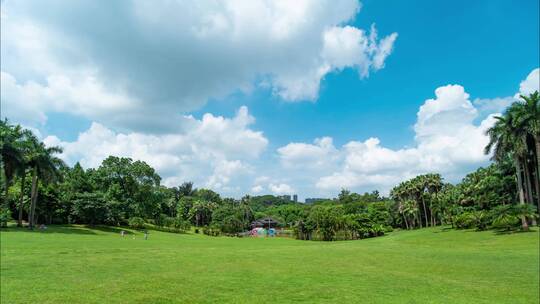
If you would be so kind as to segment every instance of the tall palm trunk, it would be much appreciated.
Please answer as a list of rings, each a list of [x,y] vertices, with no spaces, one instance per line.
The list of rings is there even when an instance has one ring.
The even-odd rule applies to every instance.
[[[31,203],[29,213],[29,228],[33,230],[34,224],[35,212],[36,202],[37,204],[38,186],[37,167],[33,168],[32,176],[32,180],[31,199]]]
[[[537,202],[536,200],[537,208],[537,212],[540,213],[540,138],[539,134],[534,136],[535,140],[535,148],[536,162],[536,166],[535,168],[536,174],[534,182],[536,190]]]
[[[525,157],[524,162],[524,175],[525,191],[527,203],[534,204],[533,197],[530,175],[529,165],[527,160]]]
[[[430,198],[429,209],[431,226],[433,227],[436,226],[436,219],[433,213],[433,204],[431,199]]]
[[[540,136],[538,135],[535,136],[535,144],[536,152],[535,150],[536,160],[536,168],[537,172],[540,172]],[[540,184],[540,176],[537,175],[536,178],[536,183],[539,184]]]
[[[21,183],[19,209],[18,218],[18,222],[17,226],[20,227],[22,227],[23,210],[24,200],[25,181],[26,173],[26,172],[23,168],[23,173],[21,177]]]
[[[535,171],[534,176],[535,191],[537,200],[536,201],[537,212],[540,212],[540,183],[538,183],[538,178],[540,171],[539,173],[537,166],[534,171]],[[535,219],[533,216],[533,222],[532,220],[533,225],[537,225],[536,217]],[[534,201],[532,204],[534,205]]]
[[[531,173],[527,159],[525,159],[524,164],[524,173],[525,177],[526,191],[527,203],[532,205],[533,207],[534,205],[534,201],[533,190],[531,182],[531,177],[532,177]],[[533,217],[530,223],[534,226],[536,226],[536,219]]]
[[[409,230],[409,227],[407,219],[404,213],[402,213],[403,218],[406,226],[406,229]]]
[[[516,168],[517,182],[519,197],[519,203],[522,205],[526,204],[525,203],[525,197],[523,184],[522,177],[521,163],[519,157],[515,155],[514,160],[515,166]],[[528,224],[526,219],[525,216],[521,216],[522,228],[524,231],[528,231]]]
[[[424,213],[425,221],[425,226],[427,227],[429,226],[427,213],[426,208],[425,202],[423,194],[422,193],[421,198]]]

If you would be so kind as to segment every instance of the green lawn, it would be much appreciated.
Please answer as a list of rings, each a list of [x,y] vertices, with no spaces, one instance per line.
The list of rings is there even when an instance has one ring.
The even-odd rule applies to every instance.
[[[29,232],[12,228],[1,230],[1,303],[297,303],[539,303],[539,234],[537,228],[534,232],[498,235],[491,231],[483,232],[430,229],[394,232],[387,236],[373,239],[323,243],[280,238],[268,239],[209,237],[192,234],[175,234],[152,231],[146,242],[140,233],[131,234],[122,239],[115,229],[89,229],[82,227],[49,227],[47,232]]]

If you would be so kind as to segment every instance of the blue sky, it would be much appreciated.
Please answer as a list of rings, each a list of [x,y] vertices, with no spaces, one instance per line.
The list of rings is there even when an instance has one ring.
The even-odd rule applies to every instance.
[[[458,181],[466,172],[489,162],[480,152],[484,130],[490,125],[490,116],[512,102],[516,93],[526,93],[538,88],[539,45],[539,1],[414,1],[380,0],[327,2],[323,1],[283,5],[254,1],[252,6],[230,2],[191,5],[154,2],[145,4],[129,2],[113,7],[89,1],[28,3],[8,1],[2,2],[2,116],[37,130],[48,143],[65,146],[64,158],[71,163],[79,161],[86,167],[96,166],[109,153],[145,160],[158,169],[168,186],[193,179],[199,187],[211,187],[226,195],[273,193],[299,193],[301,197],[334,195],[342,186],[357,191],[376,189],[385,192],[396,182],[419,173],[438,171],[450,181]],[[375,23],[377,36],[370,37]]]
[[[238,106],[246,104],[257,119],[257,124],[274,143],[283,144],[292,141],[308,141],[313,138],[328,135],[333,136],[337,143],[344,143],[352,139],[361,139],[376,135],[389,146],[395,148],[412,143],[414,125],[418,108],[426,99],[431,97],[435,88],[447,84],[462,84],[473,97],[491,98],[513,94],[524,75],[538,66],[539,50],[538,1],[522,1],[519,6],[511,1],[454,1],[451,6],[446,3],[437,1],[415,1],[413,6],[406,1],[363,1],[363,9],[352,24],[365,29],[375,22],[380,33],[399,32],[399,37],[392,55],[388,57],[385,68],[371,75],[366,79],[360,79],[354,70],[348,70],[330,75],[324,80],[317,102],[311,103],[285,104],[267,92],[245,96],[235,96],[224,101],[210,102],[196,114],[211,112],[226,115],[232,114]]]

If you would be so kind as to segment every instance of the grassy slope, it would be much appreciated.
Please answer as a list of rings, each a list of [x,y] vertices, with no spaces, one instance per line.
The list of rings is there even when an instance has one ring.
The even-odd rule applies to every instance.
[[[1,231],[1,303],[253,303],[257,302],[278,303],[304,302],[311,303],[539,303],[539,232],[496,235],[492,232],[444,231],[438,228],[413,231],[395,232],[388,236],[367,240],[325,243],[300,241],[288,239],[215,238],[197,235],[179,235],[152,231],[149,240],[145,241],[139,232],[121,239],[117,231],[93,230],[80,227],[52,227],[46,232],[26,232],[12,228]]]

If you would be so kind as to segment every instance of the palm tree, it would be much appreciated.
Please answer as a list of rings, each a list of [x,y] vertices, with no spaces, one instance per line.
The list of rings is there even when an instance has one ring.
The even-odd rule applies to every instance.
[[[522,102],[517,103],[513,105],[516,109],[517,115],[516,123],[517,127],[525,130],[528,134],[534,138],[535,150],[535,160],[536,164],[535,169],[535,182],[534,180],[537,198],[537,207],[540,208],[540,95],[538,91],[536,91],[528,96],[521,95]]]
[[[516,206],[515,211],[517,215],[521,217],[525,217],[527,219],[535,219],[539,216],[536,213],[535,207],[533,205],[525,204],[527,205],[522,205]]]
[[[404,191],[408,199],[413,201],[416,204],[418,204],[418,197],[419,189],[416,185],[414,180],[409,180],[404,183]],[[422,222],[422,218],[420,208],[416,208],[417,213],[413,219],[417,219],[418,224],[421,229],[423,227]]]
[[[211,222],[212,211],[217,207],[215,203],[205,200],[197,199],[191,208],[189,217],[195,220],[196,227],[205,226]]]
[[[238,206],[241,214],[242,214],[242,218],[245,226],[247,227],[253,218],[254,217],[254,213],[249,203],[251,198],[249,195],[246,195],[240,199]]]
[[[186,182],[182,183],[178,188],[178,192],[179,192],[181,196],[193,196],[196,190],[196,189],[193,188],[193,182]]]
[[[426,206],[425,201],[425,192],[427,181],[427,177],[424,175],[420,175],[413,179],[412,184],[413,182],[413,187],[416,192],[417,198],[418,196],[422,204],[424,214],[425,222],[425,226],[428,227],[428,219]]]
[[[490,140],[488,144],[485,148],[485,154],[489,154],[493,150],[492,160],[501,161],[508,155],[512,155],[516,172],[519,200],[519,204],[525,204],[525,199],[524,186],[522,178],[522,168],[524,156],[526,152],[526,147],[524,142],[522,139],[522,133],[520,129],[515,126],[516,113],[510,108],[503,117],[495,117],[496,123],[490,128],[486,132]],[[523,230],[528,230],[528,224],[526,219],[523,215],[521,218]]]
[[[20,176],[21,180],[19,204],[18,221],[17,226],[22,227],[22,223],[24,204],[24,200],[26,180],[26,176],[27,170],[29,166],[29,157],[32,153],[32,149],[37,146],[38,140],[31,131],[27,130],[23,130],[22,134],[23,138],[21,142],[21,149],[23,157],[20,165],[18,168],[18,175]]]
[[[411,226],[412,229],[412,222],[409,226],[409,224],[405,210],[406,208],[404,203],[405,199],[405,193],[404,189],[406,185],[402,182],[391,190],[390,195],[398,204],[398,213],[402,215],[405,225],[406,229],[409,230]]]
[[[434,213],[433,207],[434,207],[433,201],[437,202],[438,198],[438,194],[441,190],[443,185],[442,183],[442,179],[440,175],[441,174],[434,173],[436,174],[427,174],[426,177],[426,187],[430,196],[430,201],[429,205],[431,221],[434,227],[437,223],[437,219]]]
[[[23,155],[20,149],[20,141],[22,134],[21,127],[18,125],[14,127],[8,124],[7,120],[3,121],[0,121],[0,150],[1,162],[4,175],[5,191],[5,201],[7,201],[9,186],[14,177],[16,172],[23,162]]]
[[[403,210],[405,215],[408,217],[412,218],[411,221],[411,228],[414,229],[414,222],[416,218],[418,225],[419,223],[420,228],[422,228],[421,221],[418,217],[420,213],[416,201],[412,200],[407,200],[402,204],[404,205]]]
[[[32,170],[31,206],[29,212],[29,228],[33,229],[35,218],[35,210],[37,202],[40,180],[46,183],[52,182],[58,180],[60,176],[59,168],[65,166],[63,161],[55,156],[53,154],[62,153],[62,149],[59,147],[46,147],[42,142],[34,142],[35,145],[28,159],[28,165]]]

